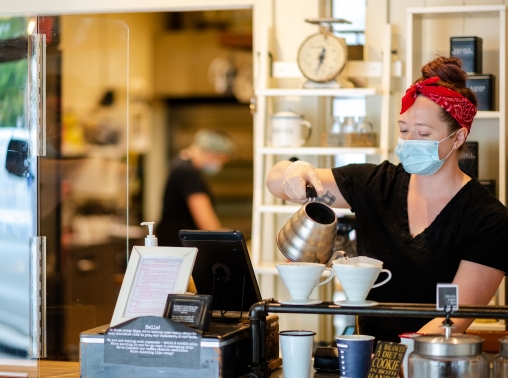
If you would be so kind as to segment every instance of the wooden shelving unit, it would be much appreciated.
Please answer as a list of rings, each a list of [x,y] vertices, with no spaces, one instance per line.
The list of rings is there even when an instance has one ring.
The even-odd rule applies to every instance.
[[[391,86],[391,78],[394,72],[400,72],[400,67],[392,63],[392,28],[387,24],[383,30],[384,41],[382,62],[348,62],[345,71],[354,77],[375,78],[380,84],[375,87],[359,88],[326,88],[270,87],[269,83],[275,78],[271,74],[270,60],[261,57],[268,57],[271,34],[267,29],[261,39],[259,80],[256,86],[256,111],[254,125],[254,193],[252,238],[251,250],[254,269],[259,278],[261,290],[264,296],[272,296],[274,281],[262,279],[264,275],[276,275],[275,262],[282,256],[276,247],[275,238],[278,230],[275,219],[282,214],[289,216],[297,211],[299,206],[292,204],[285,204],[268,193],[265,187],[265,179],[270,168],[284,156],[325,157],[330,161],[333,156],[352,153],[365,155],[380,161],[387,159],[389,152],[389,110]],[[267,142],[269,131],[269,118],[273,108],[273,102],[283,98],[303,99],[314,96],[330,103],[335,98],[348,99],[374,97],[379,98],[379,139],[377,147],[361,148],[349,148],[310,146],[291,148],[270,147]],[[338,215],[351,214],[350,209],[337,209]],[[319,123],[323,123],[317,110]]]

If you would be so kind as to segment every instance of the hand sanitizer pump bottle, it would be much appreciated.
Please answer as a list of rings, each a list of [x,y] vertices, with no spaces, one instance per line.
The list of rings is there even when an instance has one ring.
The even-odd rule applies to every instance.
[[[145,246],[158,246],[158,240],[153,233],[153,228],[154,222],[143,222],[142,221],[141,226],[148,226],[148,232],[149,232],[146,238],[145,239]]]

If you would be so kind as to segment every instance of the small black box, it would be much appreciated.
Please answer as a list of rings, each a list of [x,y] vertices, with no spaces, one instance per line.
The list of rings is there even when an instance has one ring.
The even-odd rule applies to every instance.
[[[482,73],[482,39],[478,37],[450,37],[450,56],[458,58],[462,61],[462,68],[467,74]]]
[[[485,74],[481,75],[468,75],[467,79],[466,86],[474,92],[476,96],[478,101],[477,110],[485,110],[489,111],[494,110],[494,97],[495,77],[490,74]]]

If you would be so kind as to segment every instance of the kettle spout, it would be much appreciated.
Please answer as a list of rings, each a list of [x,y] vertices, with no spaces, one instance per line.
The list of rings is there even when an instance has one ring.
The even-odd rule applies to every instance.
[[[333,262],[333,261],[339,258],[345,258],[347,259],[348,257],[345,251],[334,251],[328,262],[326,263],[326,267],[331,267]]]

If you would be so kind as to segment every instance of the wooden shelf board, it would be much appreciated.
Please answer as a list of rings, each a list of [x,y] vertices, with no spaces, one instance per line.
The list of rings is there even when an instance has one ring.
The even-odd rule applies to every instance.
[[[475,119],[499,119],[500,117],[500,112],[498,111],[478,111],[475,117]]]
[[[407,13],[412,14],[428,14],[435,13],[433,14],[442,13],[459,13],[482,12],[497,12],[506,10],[506,5],[480,5],[476,6],[472,5],[470,6],[448,6],[426,7],[413,7],[407,8]]]
[[[268,88],[266,89],[259,89],[255,92],[257,96],[295,96],[299,97],[304,96],[319,96],[342,97],[350,98],[370,96],[378,94],[377,90],[373,88],[337,88],[335,89],[325,88]]]
[[[383,153],[379,147],[307,147],[263,147],[259,149],[260,154],[271,155],[333,155],[357,153],[361,154],[370,155],[374,155]]]

